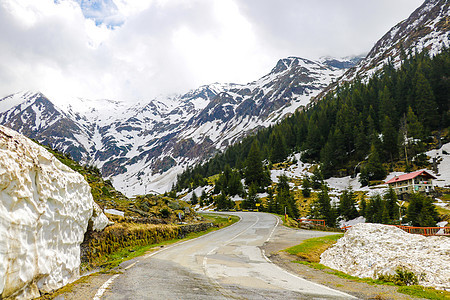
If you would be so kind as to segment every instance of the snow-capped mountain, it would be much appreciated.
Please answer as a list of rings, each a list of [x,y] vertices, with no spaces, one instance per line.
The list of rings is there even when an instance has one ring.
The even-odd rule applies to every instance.
[[[70,154],[76,160],[96,165],[100,168],[104,176],[110,177],[117,188],[128,195],[148,193],[154,190],[161,192],[170,188],[178,173],[188,166],[200,162],[261,127],[265,127],[275,123],[300,108],[308,105],[312,98],[329,90],[337,80],[351,80],[357,76],[368,77],[390,59],[396,65],[400,64],[402,47],[406,53],[427,48],[432,55],[449,46],[450,17],[448,0],[426,0],[410,17],[393,28],[378,42],[365,59],[344,74],[345,70],[356,62],[352,59],[338,60],[331,58],[323,58],[318,62],[296,57],[280,59],[271,72],[258,80],[247,84],[213,84],[204,86],[183,95],[162,96],[150,101],[142,101],[131,106],[123,102],[108,100],[65,99],[64,105],[57,105],[40,93],[17,93],[0,100],[0,123],[16,130],[43,143]]]
[[[0,123],[16,130],[38,141],[70,154],[76,160],[96,165],[101,169],[103,175],[111,178],[117,188],[129,195],[147,193],[154,190],[160,192],[170,188],[176,177],[186,166],[202,161],[261,127],[265,127],[275,123],[297,109],[308,104],[310,99],[344,73],[343,63],[338,68],[329,65],[327,60],[322,63],[296,57],[289,57],[279,60],[270,73],[255,81],[248,84],[213,84],[200,87],[185,94],[159,97],[150,101],[141,101],[130,106],[124,102],[108,100],[65,99],[64,104],[57,105],[40,93],[27,92],[14,94],[0,100]]]
[[[353,80],[358,77],[362,79],[369,78],[378,71],[382,69],[384,65],[390,62],[397,68],[401,66],[402,60],[402,51],[407,55],[416,53],[426,49],[430,55],[434,55],[440,52],[442,49],[450,47],[450,2],[447,0],[427,0],[407,18],[392,28],[378,41],[365,58],[359,61],[355,66],[350,68],[344,75],[318,95],[314,101],[318,101],[329,91],[334,89],[339,82],[348,82]]]
[[[344,80],[351,80],[357,76],[362,77],[370,76],[391,60],[393,64],[397,67],[401,65],[401,49],[405,50],[405,54],[417,52],[427,49],[431,55],[439,53],[441,49],[450,47],[450,2],[447,0],[427,0],[406,19],[395,26],[380,39],[371,50],[365,59],[347,72],[344,76]]]

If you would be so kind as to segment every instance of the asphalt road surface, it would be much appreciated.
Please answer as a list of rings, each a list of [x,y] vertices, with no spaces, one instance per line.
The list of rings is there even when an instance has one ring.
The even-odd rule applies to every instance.
[[[252,212],[232,213],[241,217],[241,221],[224,229],[216,231],[196,239],[166,247],[157,252],[142,257],[136,262],[128,267],[124,273],[115,275],[99,294],[102,299],[350,299],[354,297],[342,292],[308,281],[290,273],[271,263],[261,248],[272,236],[277,229],[279,221],[275,216],[269,214]]]

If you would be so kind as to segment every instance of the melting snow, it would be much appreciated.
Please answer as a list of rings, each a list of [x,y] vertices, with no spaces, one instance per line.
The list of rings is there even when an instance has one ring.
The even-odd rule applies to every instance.
[[[416,274],[419,278],[419,284],[442,289],[450,289],[450,238],[434,236],[428,237],[411,234],[393,226],[366,223],[353,226],[335,245],[324,252],[321,257],[321,263],[331,268],[362,278],[366,277],[377,278],[379,274],[395,274],[396,268],[403,268]]]
[[[78,277],[80,262],[80,246],[90,219],[92,219],[95,229],[101,230],[108,224],[108,220],[93,200],[90,188],[83,176],[64,165],[47,151],[30,140],[10,129],[0,126],[0,289],[0,298],[7,298],[15,293],[14,298],[31,298],[38,297],[40,292],[47,292],[59,288]]]

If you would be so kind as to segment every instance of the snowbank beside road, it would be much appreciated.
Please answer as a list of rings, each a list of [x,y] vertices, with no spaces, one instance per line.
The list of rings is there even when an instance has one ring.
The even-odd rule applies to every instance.
[[[395,274],[396,268],[404,268],[415,273],[419,277],[419,284],[444,289],[450,289],[450,237],[428,237],[411,234],[393,226],[366,223],[353,226],[335,245],[324,252],[321,257],[321,263],[329,267],[351,275],[363,278],[367,277],[376,278],[381,274]]]
[[[10,297],[18,299],[39,297],[40,292],[47,292],[61,287],[77,277],[79,273],[80,257],[80,246],[89,223],[92,222],[93,229],[101,230],[110,222],[93,200],[89,186],[84,177],[64,165],[43,148],[13,130],[0,126],[0,300]]]

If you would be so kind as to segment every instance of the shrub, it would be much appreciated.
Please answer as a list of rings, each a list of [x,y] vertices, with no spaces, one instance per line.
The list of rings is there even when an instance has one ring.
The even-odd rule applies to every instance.
[[[160,208],[160,213],[163,218],[165,218],[169,217],[170,213],[169,209],[165,207],[161,209]]]
[[[388,274],[383,275],[383,274],[379,275],[378,278],[379,280],[387,282],[392,282],[397,285],[403,286],[416,285],[418,284],[418,277],[411,271],[409,271],[403,268],[400,267],[396,269],[396,274],[392,275]]]

